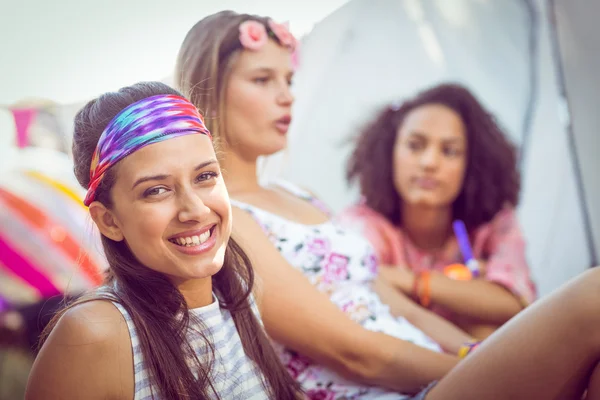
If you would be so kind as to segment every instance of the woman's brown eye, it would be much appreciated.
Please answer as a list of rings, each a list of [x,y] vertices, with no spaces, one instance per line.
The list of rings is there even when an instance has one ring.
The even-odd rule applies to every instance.
[[[148,189],[145,193],[144,191],[144,197],[160,195],[167,191],[167,189],[163,187],[157,187],[155,188]]]
[[[205,181],[218,177],[218,174],[215,172],[204,172],[200,174],[199,174],[197,178],[196,179],[197,182],[201,182]]]
[[[460,151],[458,149],[452,148],[448,148],[446,149],[445,150],[445,154],[449,156],[455,156],[460,155]]]
[[[409,141],[408,146],[411,150],[417,150],[421,148],[422,147],[420,143],[416,142],[410,142]]]

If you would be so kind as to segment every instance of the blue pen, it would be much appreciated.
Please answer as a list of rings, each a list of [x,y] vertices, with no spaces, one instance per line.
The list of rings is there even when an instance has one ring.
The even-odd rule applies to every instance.
[[[469,239],[467,230],[463,221],[459,220],[455,220],[453,223],[453,229],[458,241],[459,246],[466,266],[471,272],[474,278],[479,276],[479,265],[478,261],[474,258],[471,246]]]

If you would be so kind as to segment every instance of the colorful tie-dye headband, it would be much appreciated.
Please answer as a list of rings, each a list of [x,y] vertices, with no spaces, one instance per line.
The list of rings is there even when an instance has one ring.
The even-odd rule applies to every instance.
[[[95,199],[96,191],[106,171],[127,156],[144,147],[161,141],[191,134],[203,134],[212,137],[205,125],[203,119],[194,105],[184,98],[176,95],[158,95],[146,98],[130,105],[117,114],[110,122],[101,135],[93,155],[90,170],[90,181],[84,204],[88,207]]]

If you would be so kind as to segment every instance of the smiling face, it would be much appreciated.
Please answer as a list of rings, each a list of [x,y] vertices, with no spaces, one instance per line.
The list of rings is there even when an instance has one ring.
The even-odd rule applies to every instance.
[[[466,166],[467,146],[466,129],[460,116],[448,107],[437,104],[419,106],[408,114],[399,128],[394,149],[394,184],[403,202],[407,205],[415,205],[431,207],[450,207],[462,189]]]
[[[135,257],[145,266],[166,275],[177,285],[189,280],[210,277],[220,270],[231,231],[231,211],[228,194],[222,178],[210,137],[200,134],[193,134],[167,140],[146,146],[123,159],[115,166],[116,180],[111,192],[113,206],[109,211],[96,201],[90,205],[90,212],[103,234],[114,240],[125,240]]]
[[[258,50],[241,50],[234,63],[227,84],[225,95],[225,107],[224,111],[227,143],[244,158],[252,159],[262,155],[269,155],[281,150],[286,146],[288,129],[291,122],[291,109],[293,98],[290,89],[293,70],[290,50],[269,39],[266,44]]]

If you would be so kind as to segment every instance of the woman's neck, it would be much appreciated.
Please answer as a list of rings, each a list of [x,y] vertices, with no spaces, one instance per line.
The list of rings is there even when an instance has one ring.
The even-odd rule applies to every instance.
[[[402,205],[402,216],[401,227],[403,231],[415,245],[424,250],[437,250],[442,248],[452,234],[452,212],[451,208],[436,208]]]
[[[230,195],[234,196],[241,193],[250,193],[255,192],[261,189],[258,179],[257,172],[257,160],[248,160],[240,157],[232,151],[226,151],[226,156],[224,156],[221,162],[221,165],[225,182]]]
[[[206,306],[213,303],[212,284],[212,277],[208,277],[199,279],[188,280],[181,282],[175,282],[177,288],[185,298],[188,308],[192,309]]]

